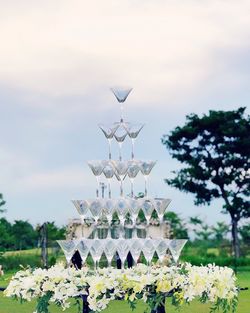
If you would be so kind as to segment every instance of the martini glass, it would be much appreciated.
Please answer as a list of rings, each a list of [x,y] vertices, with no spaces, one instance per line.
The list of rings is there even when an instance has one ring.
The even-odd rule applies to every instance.
[[[90,160],[92,161],[88,161],[88,164],[91,169],[93,173],[96,178],[97,182],[97,186],[96,193],[97,199],[99,196],[99,179],[102,173],[103,169],[103,162],[99,160]]]
[[[86,244],[86,239],[84,240],[82,240],[78,243],[77,248],[78,251],[80,255],[82,260],[82,264],[84,264],[87,258],[89,251],[89,245]]]
[[[90,248],[90,253],[93,259],[94,263],[94,267],[97,272],[97,267],[98,263],[100,260],[102,254],[104,250],[104,247],[102,243],[102,240],[96,239],[94,239]]]
[[[122,123],[123,121],[123,104],[126,100],[129,94],[132,90],[132,88],[126,87],[114,87],[112,88],[111,89],[112,93],[114,94],[117,100],[120,104],[120,107],[121,117],[120,119]]]
[[[119,255],[121,262],[121,268],[124,269],[124,264],[128,254],[129,250],[129,242],[131,241],[124,239],[117,239],[117,251]]]
[[[142,240],[140,239],[131,239],[131,245],[130,252],[133,258],[133,260],[135,261],[136,265],[138,261],[142,250]]]
[[[103,209],[103,213],[106,217],[108,221],[109,229],[107,238],[111,238],[111,226],[113,214],[116,208],[116,203],[118,202],[114,199],[107,199],[104,204]]]
[[[98,125],[100,129],[101,129],[105,136],[108,141],[109,147],[109,158],[111,161],[111,143],[114,136],[114,134],[118,128],[119,126],[119,124],[106,125],[104,124],[100,124]]]
[[[98,220],[101,215],[103,206],[103,199],[94,199],[89,201],[90,205],[90,211],[93,217],[95,222],[94,227],[95,225],[95,238],[97,238],[97,228]]]
[[[149,266],[152,260],[153,256],[155,252],[155,249],[152,239],[146,239],[143,244],[142,246],[142,250],[144,255],[147,262],[148,267],[149,269]]]
[[[116,211],[117,211],[120,222],[120,233],[122,233],[124,237],[124,227],[126,215],[128,212],[128,203],[126,199],[125,198],[121,198],[117,200],[116,207]]]
[[[148,161],[140,161],[140,168],[142,173],[144,177],[145,183],[145,196],[147,196],[147,183],[148,177],[152,169],[156,163],[156,161],[151,161],[152,160]]]
[[[169,239],[156,239],[154,240],[155,244],[155,248],[159,259],[160,264],[162,265],[164,257],[165,257],[167,249],[168,249],[169,245]]]
[[[118,180],[120,181],[120,195],[122,198],[123,194],[123,179],[124,181],[126,174],[127,176],[128,166],[128,162],[126,161],[112,161],[112,163],[114,166],[116,173],[119,178]]]
[[[103,169],[103,173],[106,178],[108,182],[108,188],[109,198],[111,198],[111,180],[113,177],[115,173],[115,171],[114,166],[113,166],[111,161],[103,161],[104,168]]]
[[[128,206],[130,215],[132,222],[133,229],[132,238],[135,238],[136,234],[136,220],[139,213],[139,211],[141,207],[141,199],[128,199],[127,202],[128,202]]]
[[[134,159],[134,144],[137,137],[140,132],[144,126],[146,124],[136,124],[130,123],[124,126],[128,134],[128,135],[131,139],[132,145],[132,149],[131,158]]]
[[[57,242],[60,246],[63,251],[67,262],[67,266],[69,266],[72,258],[76,250],[76,247],[78,243],[78,240],[57,240]]]
[[[105,241],[104,248],[104,252],[108,261],[108,267],[111,268],[111,263],[116,251],[117,247],[115,243],[115,240],[111,239],[109,239]]]
[[[153,204],[154,208],[156,211],[159,219],[160,225],[160,230],[162,234],[162,226],[163,222],[164,214],[167,208],[171,201],[171,199],[157,198],[153,199],[151,201]]]
[[[127,173],[131,183],[131,196],[133,199],[134,195],[134,179],[137,175],[140,170],[140,168],[139,163],[140,162],[132,160],[134,161],[128,161],[128,168]]]
[[[146,199],[142,199],[142,205],[141,207],[145,216],[147,222],[147,226],[149,226],[150,219],[153,212],[154,208],[150,200]]]
[[[186,239],[174,239],[169,241],[169,249],[171,253],[175,263],[177,264],[182,250],[187,241]]]
[[[114,136],[117,142],[118,142],[119,148],[119,158],[120,162],[122,159],[122,145],[127,135],[127,132],[124,126],[126,124],[122,122],[123,123],[118,123],[118,127],[115,133],[114,132]]]
[[[84,200],[72,200],[72,202],[77,210],[80,216],[82,224],[82,236],[83,234],[83,229],[84,221],[86,217],[89,210],[89,205],[88,201]]]

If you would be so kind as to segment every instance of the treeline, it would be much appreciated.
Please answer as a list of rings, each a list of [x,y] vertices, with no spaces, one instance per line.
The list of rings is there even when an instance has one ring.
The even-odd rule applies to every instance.
[[[228,225],[224,222],[217,222],[213,225],[209,225],[202,219],[196,216],[185,219],[181,218],[181,216],[174,212],[170,211],[164,215],[164,219],[169,225],[171,230],[170,237],[178,239],[187,238],[194,243],[201,244],[205,246],[213,246],[217,247],[224,246],[230,246],[231,244],[229,239],[230,229],[230,225]],[[40,231],[41,225],[36,225],[35,227],[27,221],[21,220],[15,220],[14,223],[10,223],[6,218],[2,217],[0,220],[0,251],[23,250],[40,247]],[[66,230],[65,226],[60,227],[54,224],[56,222],[47,222],[48,246],[52,246],[56,240],[65,238]],[[250,224],[245,224],[239,228],[241,246],[242,250],[245,250],[247,246],[250,246]],[[155,212],[154,212],[152,217],[154,218]]]
[[[201,242],[211,242],[217,245],[224,242],[226,243],[230,243],[229,236],[232,227],[224,222],[217,222],[213,225],[210,225],[201,218],[197,216],[191,217],[186,219],[182,219],[179,215],[174,212],[169,211],[165,214],[164,218],[170,225],[173,238],[181,239],[182,238],[187,238],[191,241]],[[242,245],[250,245],[250,224],[247,223],[239,227],[240,240]]]
[[[14,223],[10,223],[7,219],[3,217],[4,218],[0,218],[0,251],[23,250],[35,248],[40,246],[40,225],[34,226],[27,221],[19,220],[15,220]],[[64,227],[60,227],[56,226],[54,222],[47,222],[47,226],[48,242],[49,246],[52,245],[55,240],[65,238],[65,234],[66,228]]]

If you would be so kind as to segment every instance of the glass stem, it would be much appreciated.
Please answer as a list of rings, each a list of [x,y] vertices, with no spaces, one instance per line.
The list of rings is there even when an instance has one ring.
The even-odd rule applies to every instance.
[[[111,198],[111,186],[110,179],[108,179],[108,188],[109,198]]]
[[[108,259],[108,265],[109,269],[111,269],[111,265],[112,259]]]
[[[163,216],[160,216],[159,221],[160,219],[160,233],[161,237],[165,237],[163,235]]]
[[[108,139],[109,149],[109,159],[110,161],[112,157],[111,156],[111,140],[113,139]]]
[[[98,199],[99,195],[99,178],[100,177],[96,176],[97,183],[96,196]]]
[[[134,194],[133,185],[133,178],[130,179],[131,183],[131,197],[134,198]]]
[[[147,197],[147,192],[148,194],[147,187],[147,178],[148,177],[144,176],[145,182],[145,197]]]
[[[123,181],[121,178],[120,183],[120,196],[123,197]]]
[[[135,142],[134,138],[131,138],[132,144],[132,150],[131,157],[133,161],[134,158],[134,140]]]
[[[119,161],[122,161],[122,142],[118,142],[119,148]]]
[[[121,102],[120,107],[120,122],[123,123],[123,105]]]
[[[96,219],[95,224],[95,228],[94,232],[95,230],[94,239],[98,239],[98,231],[97,222],[98,222]]]

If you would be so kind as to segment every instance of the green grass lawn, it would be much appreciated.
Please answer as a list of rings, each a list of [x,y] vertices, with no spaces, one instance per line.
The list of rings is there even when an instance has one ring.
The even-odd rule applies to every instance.
[[[2,293],[0,293],[0,313],[33,313],[35,309],[35,302],[21,304],[18,302],[8,298],[4,298]],[[240,291],[239,302],[237,313],[250,313],[250,290],[245,291]],[[182,308],[180,312],[185,313],[209,313],[209,305],[200,304],[194,300],[191,305],[187,305]],[[108,309],[103,312],[106,313],[115,313],[119,312],[126,313],[130,313],[131,311],[127,303],[123,301],[113,301],[110,305]],[[246,287],[250,288],[250,272],[241,271],[238,275],[238,284],[242,287]],[[0,278],[0,286],[2,287],[7,286],[9,280],[13,273],[9,273]],[[146,307],[143,302],[139,302],[137,306],[136,312],[143,313]],[[177,311],[167,301],[166,306],[167,310],[165,311],[168,313],[172,313]],[[57,313],[62,312],[59,307],[51,306],[51,313]],[[77,312],[77,308],[73,306],[69,309],[64,311],[66,313],[73,313]]]

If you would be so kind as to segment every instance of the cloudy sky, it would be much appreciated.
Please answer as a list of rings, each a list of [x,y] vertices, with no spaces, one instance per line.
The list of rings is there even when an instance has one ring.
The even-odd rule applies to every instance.
[[[172,197],[171,209],[181,213],[183,217],[197,214],[210,221],[226,219],[220,212],[221,202],[216,202],[210,207],[194,207],[192,195],[183,194],[167,186],[163,182],[179,165],[170,158],[160,140],[161,136],[175,127],[184,123],[186,115],[192,112],[200,114],[205,113],[210,109],[235,109],[241,106],[249,106],[250,90],[250,1],[206,1],[190,0],[182,1],[114,0],[96,1],[72,0],[16,1],[0,1],[0,189],[6,200],[7,217],[11,220],[23,218],[35,223],[53,219],[59,224],[67,223],[68,218],[77,216],[69,199],[92,198],[95,193],[95,180],[86,164],[86,160],[107,158],[107,144],[97,125],[100,122],[114,122],[119,118],[119,106],[108,88],[114,85],[129,85],[134,88],[125,105],[126,120],[146,123],[136,143],[136,157],[158,160],[149,182],[149,189],[152,196]],[[142,190],[143,179],[138,177],[136,191]],[[128,140],[124,146],[126,157],[131,146]],[[117,145],[113,144],[114,156],[117,156]],[[130,185],[126,182],[127,191]]]

